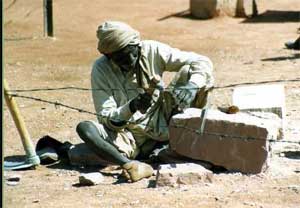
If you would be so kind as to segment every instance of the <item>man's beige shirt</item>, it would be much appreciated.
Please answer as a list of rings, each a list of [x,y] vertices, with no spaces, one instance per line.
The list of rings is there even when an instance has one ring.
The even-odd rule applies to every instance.
[[[148,138],[161,141],[168,140],[168,127],[163,115],[163,109],[155,107],[154,112],[142,114],[138,111],[132,114],[129,108],[129,102],[138,95],[140,91],[135,74],[131,72],[126,73],[122,72],[118,66],[104,56],[96,60],[93,66],[91,76],[92,93],[95,109],[98,116],[98,121],[113,130],[120,131],[125,128],[131,132],[135,138],[138,145],[143,143]],[[141,52],[141,56],[139,63],[142,68],[150,77],[157,76],[162,77],[163,72],[167,71],[172,72],[178,72],[170,85],[175,86],[178,81],[182,82],[191,81],[195,83],[200,88],[204,88],[208,89],[212,87],[214,80],[212,75],[213,67],[212,63],[207,57],[191,52],[185,52],[156,41],[146,40],[140,42]],[[110,121],[129,121],[120,126],[116,126]]]

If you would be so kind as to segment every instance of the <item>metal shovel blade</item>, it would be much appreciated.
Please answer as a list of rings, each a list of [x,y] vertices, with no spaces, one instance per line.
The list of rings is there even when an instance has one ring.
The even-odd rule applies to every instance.
[[[40,160],[38,156],[34,156],[34,157],[29,158],[24,161],[4,161],[4,166],[3,164],[4,170],[17,170],[28,169],[32,167],[34,167],[40,164]]]
[[[20,162],[4,161],[4,170],[16,170],[27,169],[36,165],[28,163],[26,161]]]

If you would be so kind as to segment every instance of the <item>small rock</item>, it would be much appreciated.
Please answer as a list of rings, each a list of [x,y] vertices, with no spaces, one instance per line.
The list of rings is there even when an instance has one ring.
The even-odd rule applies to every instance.
[[[105,194],[98,192],[100,193],[96,193],[96,196],[99,197],[103,197],[104,195]]]
[[[300,193],[299,189],[300,191],[300,186],[295,185],[292,185],[288,186],[288,190],[289,189],[293,191],[298,194]]]
[[[19,182],[13,181],[6,181],[6,184],[10,186],[15,186],[19,184]]]
[[[20,181],[21,177],[21,175],[15,174],[11,175],[7,175],[5,176],[7,181]]]
[[[242,204],[250,206],[254,206],[255,208],[256,204],[255,203],[249,202],[245,202]]]
[[[6,177],[6,184],[10,186],[15,186],[19,184],[21,177],[22,176],[18,175],[14,174],[15,175],[7,176]]]
[[[196,184],[202,182],[212,182],[213,173],[209,170],[206,169],[202,166],[197,164],[191,163],[187,163],[183,164],[172,164],[160,165],[157,172],[156,181],[156,187],[161,186],[167,186],[176,187],[182,185],[187,185]]]
[[[139,202],[141,201],[138,200],[130,202],[130,205],[135,205],[141,203]]]
[[[81,174],[79,177],[79,181],[80,185],[85,185],[89,186],[93,185],[97,185],[103,182],[104,180],[104,178],[102,174],[98,172],[94,172],[94,173]]]

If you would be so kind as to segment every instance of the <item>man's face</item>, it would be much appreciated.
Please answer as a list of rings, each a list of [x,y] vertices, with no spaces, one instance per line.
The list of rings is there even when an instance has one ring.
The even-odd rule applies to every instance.
[[[134,70],[135,67],[137,63],[139,53],[139,49],[137,45],[129,45],[118,51],[114,52],[110,54],[106,54],[107,57],[111,59],[115,63],[123,70],[125,71],[129,71]]]

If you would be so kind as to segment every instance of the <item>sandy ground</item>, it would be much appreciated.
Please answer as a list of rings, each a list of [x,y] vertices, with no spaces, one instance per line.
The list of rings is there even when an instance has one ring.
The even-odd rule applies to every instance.
[[[4,0],[4,76],[13,90],[21,90],[65,87],[69,86],[89,88],[91,64],[99,55],[96,49],[96,40],[95,31],[98,25],[105,20],[123,20],[140,31],[143,39],[152,39],[161,41],[181,49],[196,52],[211,58],[215,66],[216,87],[241,83],[280,80],[292,80],[300,77],[300,52],[284,49],[284,42],[298,38],[297,30],[300,26],[300,5],[298,0],[283,1],[279,0],[260,0],[258,6],[260,16],[252,19],[221,17],[209,20],[196,20],[187,15],[179,15],[189,8],[189,0],[151,0],[125,0],[119,1],[97,0],[81,1],[61,0],[54,1],[55,39],[43,38],[43,19],[42,0]],[[267,172],[256,175],[230,174],[226,173],[216,174],[212,183],[175,188],[148,188],[150,178],[133,184],[124,183],[114,184],[117,179],[106,175],[104,184],[91,187],[77,187],[79,173],[90,170],[72,167],[60,166],[49,167],[41,166],[34,170],[18,171],[22,181],[16,186],[9,186],[4,182],[4,207],[265,207],[300,207],[300,174],[299,145],[292,143],[278,143],[273,147],[279,152],[293,150],[295,155],[281,158],[277,153],[271,159],[271,166]],[[62,141],[81,142],[74,130],[79,121],[96,118],[92,115],[81,113],[67,108],[30,100],[17,98],[18,103],[34,144],[43,136],[49,135]],[[287,129],[285,140],[294,142],[300,140],[300,82],[284,81],[286,91]],[[55,91],[36,91],[18,93],[68,105],[94,112],[90,91],[75,90],[57,90]],[[4,136],[3,140],[4,157],[15,157],[24,153],[20,138],[6,106],[4,106]],[[213,107],[230,104],[233,87],[214,90],[212,102]],[[164,78],[167,82],[172,75],[168,73]],[[16,172],[3,172],[8,176]]]

